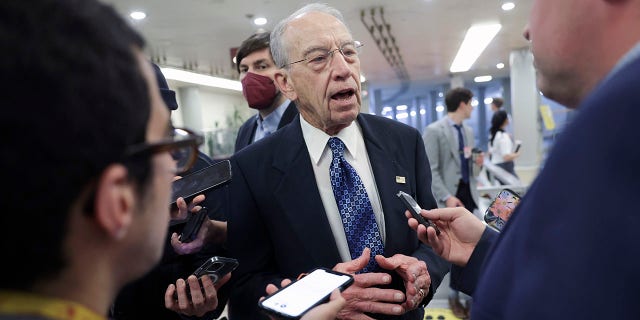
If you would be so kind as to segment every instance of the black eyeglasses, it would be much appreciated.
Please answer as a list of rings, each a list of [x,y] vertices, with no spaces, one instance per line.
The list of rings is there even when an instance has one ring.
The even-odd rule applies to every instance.
[[[131,146],[125,154],[125,158],[130,158],[163,152],[169,152],[176,163],[176,174],[180,174],[189,170],[194,164],[198,154],[198,146],[202,144],[204,140],[202,136],[190,130],[182,128],[173,128],[171,137],[152,143],[143,143]]]
[[[306,61],[309,67],[314,70],[323,70],[329,63],[335,52],[340,52],[348,63],[352,63],[356,61],[363,45],[360,41],[351,41],[353,42],[344,43],[338,48],[331,50],[319,48],[306,53],[303,59],[288,63],[283,66],[284,67]]]

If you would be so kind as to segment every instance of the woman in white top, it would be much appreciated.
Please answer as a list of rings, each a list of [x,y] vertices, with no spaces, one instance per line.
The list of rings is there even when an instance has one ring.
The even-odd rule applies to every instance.
[[[491,122],[489,147],[489,151],[491,156],[491,162],[517,177],[514,167],[514,162],[513,160],[519,156],[519,152],[514,152],[514,144],[509,134],[504,131],[505,127],[509,124],[508,116],[506,112],[502,110],[498,110],[493,115]],[[503,185],[503,182],[498,179]]]

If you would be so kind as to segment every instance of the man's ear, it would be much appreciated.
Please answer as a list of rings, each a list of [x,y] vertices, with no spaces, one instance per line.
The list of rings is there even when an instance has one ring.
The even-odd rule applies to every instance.
[[[96,220],[100,227],[113,238],[120,239],[125,236],[130,226],[133,219],[134,209],[135,191],[134,186],[128,178],[128,171],[122,164],[112,164],[104,170],[97,184],[94,207]]]
[[[294,101],[297,99],[297,93],[296,93],[292,83],[289,78],[287,74],[282,68],[275,73],[274,78],[275,83],[279,89],[289,100]]]

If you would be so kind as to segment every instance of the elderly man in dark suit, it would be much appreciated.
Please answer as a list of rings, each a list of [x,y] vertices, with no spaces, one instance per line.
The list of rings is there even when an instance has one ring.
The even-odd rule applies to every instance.
[[[637,233],[640,228],[640,216],[632,204],[640,192],[640,150],[637,146],[640,136],[637,126],[640,110],[636,93],[640,85],[640,0],[535,0],[525,36],[530,42],[538,73],[537,84],[545,96],[580,112],[557,141],[541,172],[514,213],[499,237],[462,209],[440,209],[422,213],[441,226],[442,235],[418,226],[414,219],[409,221],[423,240],[432,244],[438,253],[455,264],[451,274],[467,291],[475,293],[471,319],[637,319],[640,279],[640,243]]]
[[[359,50],[361,44],[353,39],[338,10],[320,4],[309,4],[284,20],[271,33],[271,51],[279,69],[274,78],[280,91],[298,106],[300,114],[291,124],[238,152],[232,157],[233,177],[230,187],[231,198],[228,242],[232,254],[240,260],[240,266],[234,274],[236,284],[230,302],[230,316],[239,319],[256,319],[260,317],[257,304],[268,283],[280,283],[281,278],[293,278],[316,267],[334,267],[355,274],[355,283],[343,292],[348,305],[339,313],[338,318],[358,318],[423,319],[423,304],[429,301],[449,267],[430,247],[420,243],[403,216],[405,208],[395,194],[401,190],[414,196],[420,205],[426,208],[436,208],[436,202],[431,193],[431,176],[422,138],[416,129],[388,119],[360,113],[361,97]]]

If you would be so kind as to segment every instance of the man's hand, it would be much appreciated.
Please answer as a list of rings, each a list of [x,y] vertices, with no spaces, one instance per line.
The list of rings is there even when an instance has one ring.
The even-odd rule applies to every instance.
[[[171,243],[175,252],[182,255],[194,253],[200,251],[204,245],[209,243],[214,244],[221,244],[226,242],[227,232],[227,222],[224,222],[215,220],[205,219],[196,237],[193,241],[186,243],[180,242],[178,233],[173,233],[171,237]]]
[[[429,273],[428,274],[426,263],[417,259],[417,258],[400,254],[397,254],[391,257],[387,258],[380,255],[375,256],[376,261],[381,268],[389,270],[393,270],[399,274],[403,279],[406,290],[406,301],[401,305],[407,310],[412,310],[419,306],[423,299],[429,292],[431,281]]]
[[[197,212],[200,208],[199,204],[205,200],[205,195],[201,194],[195,197],[194,197],[190,204],[187,204],[185,200],[180,196],[176,201],[176,206],[171,206],[171,220],[185,220],[188,216],[189,212]]]
[[[176,312],[184,314],[188,316],[202,316],[208,312],[216,309],[218,305],[217,290],[230,279],[231,274],[227,274],[214,285],[210,277],[206,276],[201,277],[202,289],[197,278],[193,275],[189,276],[186,283],[183,279],[178,279],[175,284],[170,284],[165,293],[165,307]],[[191,298],[187,294],[187,288],[190,292]],[[177,292],[177,301],[174,297],[175,292]]]
[[[401,304],[405,299],[405,295],[400,291],[392,289],[382,289],[374,287],[391,283],[391,276],[385,273],[372,273],[354,274],[361,270],[368,264],[371,252],[369,248],[365,248],[361,256],[351,261],[337,264],[333,270],[354,275],[354,283],[348,288],[342,292],[342,296],[346,299],[346,304],[338,314],[337,319],[372,319],[363,313],[375,313],[393,315],[402,315],[406,310]]]
[[[410,227],[417,231],[418,238],[423,242],[431,246],[435,252],[446,260],[454,264],[465,267],[482,234],[487,227],[470,212],[462,207],[456,208],[444,208],[429,210],[422,210],[421,215],[433,222],[441,229],[441,234],[437,236],[434,228],[427,228],[414,219],[408,211],[405,212]]]

